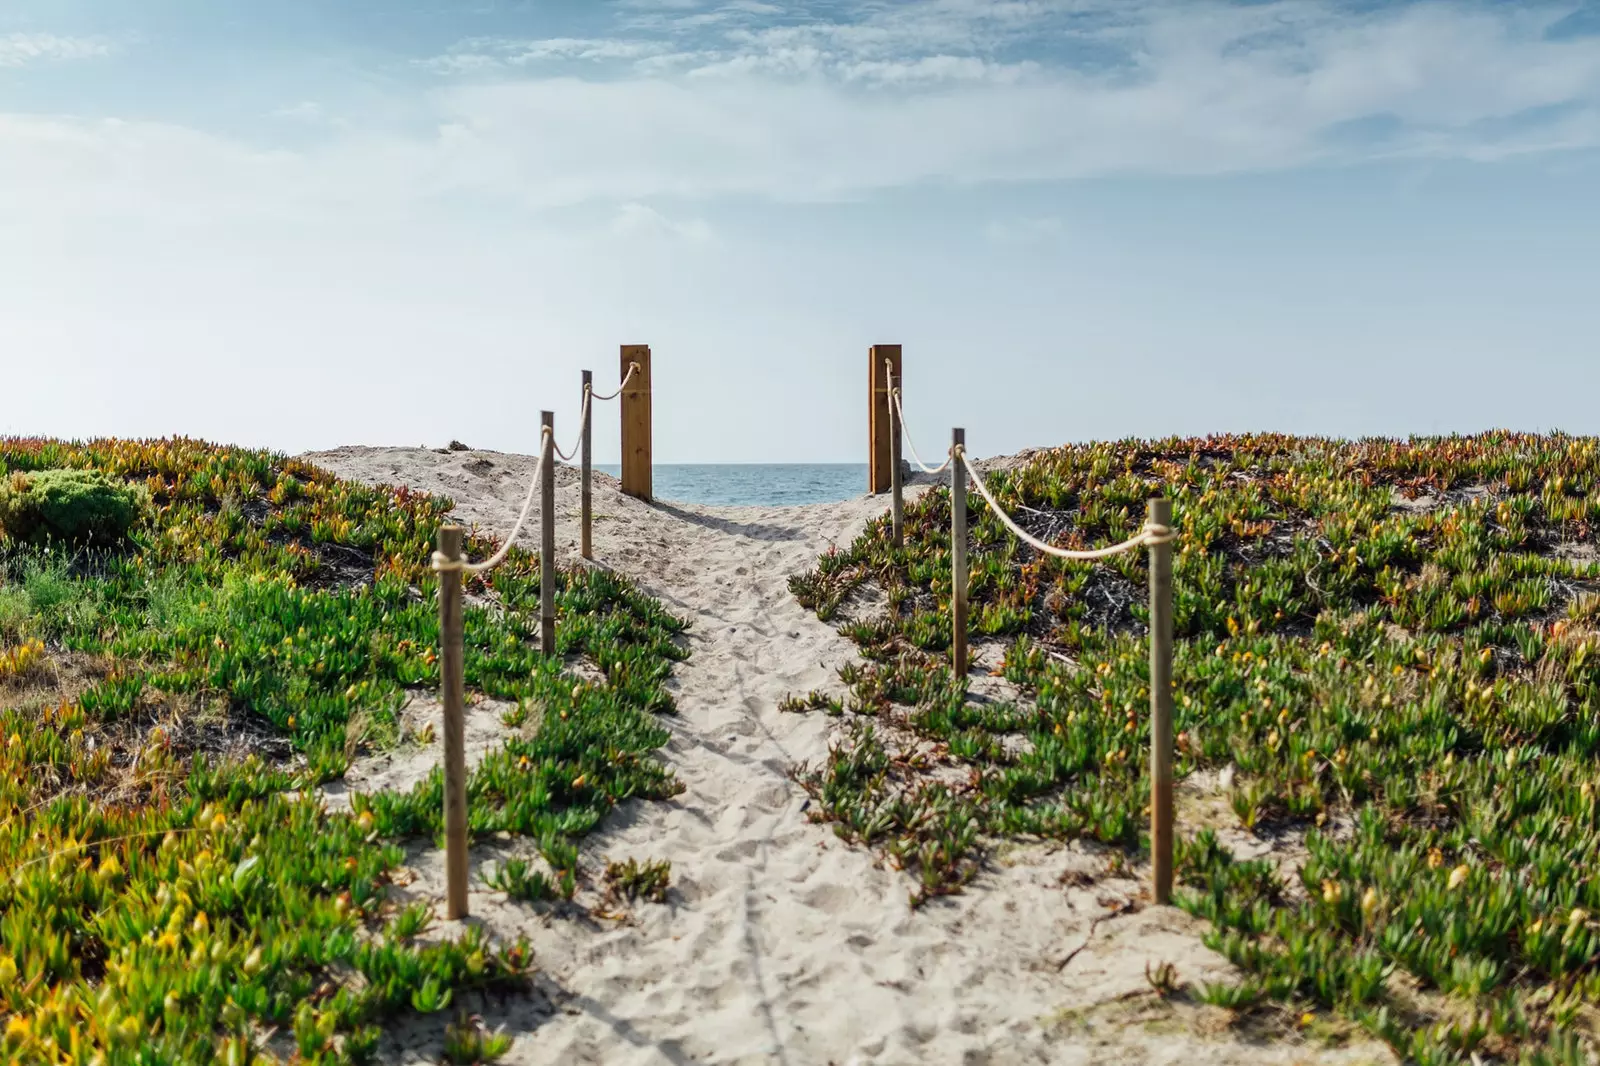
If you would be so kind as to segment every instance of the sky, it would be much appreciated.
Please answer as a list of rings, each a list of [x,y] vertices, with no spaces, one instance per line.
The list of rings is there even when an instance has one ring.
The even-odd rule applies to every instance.
[[[0,433],[71,437],[184,435],[293,452],[355,443],[536,449],[540,409],[555,410],[558,440],[575,435],[583,367],[604,391],[617,381],[621,343],[652,345],[657,462],[866,461],[868,346],[903,344],[907,427],[919,452],[938,456],[957,425],[980,456],[1087,439],[1260,430],[1356,437],[1509,428],[1600,433],[1600,2],[1304,0],[622,0],[275,0],[5,0],[0,5]],[[616,459],[615,404],[596,410],[597,462]]]

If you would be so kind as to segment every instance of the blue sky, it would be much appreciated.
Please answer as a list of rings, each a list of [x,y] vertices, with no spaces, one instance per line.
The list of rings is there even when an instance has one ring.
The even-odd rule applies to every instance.
[[[650,342],[656,363],[656,454],[661,461],[860,460],[864,451],[866,348],[875,341],[905,344],[909,428],[924,451],[938,451],[955,423],[982,454],[1086,438],[1259,429],[1355,436],[1512,427],[1600,433],[1600,3],[1144,0],[935,0],[865,3],[645,0],[611,3],[7,0],[0,21],[0,433],[192,435],[294,451],[343,443],[443,443],[531,450],[541,407],[573,430],[580,367],[615,381],[618,343]],[[615,414],[602,411],[595,435],[604,460],[614,454]]]

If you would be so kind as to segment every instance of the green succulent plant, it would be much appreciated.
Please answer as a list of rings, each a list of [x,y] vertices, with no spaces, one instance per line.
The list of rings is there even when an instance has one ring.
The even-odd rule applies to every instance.
[[[428,553],[451,502],[414,492],[346,483],[303,461],[187,440],[65,442],[0,439],[0,466],[35,483],[64,470],[77,482],[131,486],[149,508],[119,546],[10,539],[0,547],[0,588],[7,592],[0,661],[0,1036],[6,1061],[159,1063],[271,1061],[260,1035],[274,1028],[290,1036],[301,1062],[340,1063],[367,1059],[389,1017],[446,1010],[468,989],[521,986],[533,962],[527,944],[489,944],[477,930],[423,944],[431,911],[392,898],[404,839],[442,834],[442,780],[437,772],[410,791],[357,794],[348,812],[325,809],[314,786],[342,775],[352,756],[397,734],[395,713],[408,692],[438,686],[438,619]],[[558,575],[559,647],[537,650],[538,559],[514,548],[500,570],[471,578],[468,591],[496,608],[467,607],[465,673],[469,691],[542,709],[539,728],[518,733],[470,774],[471,832],[525,834],[573,881],[580,838],[623,799],[668,797],[680,787],[652,754],[668,737],[654,716],[674,709],[664,681],[683,652],[672,640],[683,624],[618,575],[587,569]],[[565,655],[585,656],[604,680],[580,683],[560,669]],[[467,547],[477,557],[494,547],[475,535]]]
[[[1204,771],[1233,778],[1215,815],[1245,831],[1302,834],[1309,857],[1287,885],[1269,863],[1233,857],[1207,822],[1179,807],[1181,905],[1211,922],[1208,942],[1247,973],[1242,984],[1205,986],[1202,998],[1240,1010],[1264,998],[1341,1010],[1413,1061],[1579,1061],[1592,1041],[1573,1021],[1600,996],[1600,884],[1586,873],[1600,858],[1600,551],[1600,440],[1498,432],[1467,437],[1337,441],[1267,434],[1093,444],[1055,449],[987,479],[990,490],[1032,532],[1067,546],[1100,547],[1137,531],[1147,496],[1164,493],[1174,504],[1176,762],[1180,778]],[[794,595],[824,618],[866,582],[884,593],[884,613],[845,628],[865,662],[845,668],[847,734],[824,762],[801,773],[818,816],[846,838],[880,850],[914,875],[913,902],[962,888],[998,841],[1014,837],[1091,838],[1138,856],[1145,852],[1149,774],[1146,560],[1136,552],[1091,564],[1042,557],[1014,540],[974,496],[968,506],[973,636],[1003,643],[1001,674],[1021,691],[1014,703],[973,702],[947,665],[951,494],[935,489],[906,509],[904,548],[892,547],[886,519],[791,583]],[[823,699],[795,698],[787,709],[823,706]],[[1397,978],[1416,991],[1397,998]]]

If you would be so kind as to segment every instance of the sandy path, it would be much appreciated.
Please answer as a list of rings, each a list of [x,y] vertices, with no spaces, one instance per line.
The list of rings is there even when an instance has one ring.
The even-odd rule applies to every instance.
[[[786,583],[832,544],[844,544],[885,507],[882,497],[792,508],[653,507],[625,497],[602,475],[596,490],[596,554],[692,622],[689,659],[674,671],[679,714],[666,721],[674,736],[663,754],[687,789],[672,802],[633,804],[616,813],[583,849],[589,870],[626,856],[671,860],[674,890],[667,905],[637,904],[625,920],[545,915],[478,885],[471,898],[474,917],[500,936],[529,935],[546,978],[546,999],[485,1006],[485,1016],[519,1034],[508,1063],[1001,1063],[1042,1062],[1257,1063],[1390,1061],[1371,1045],[1335,1050],[1287,1041],[1265,1044],[1226,1026],[1222,1011],[1160,1001],[1148,993],[1144,966],[1170,960],[1188,982],[1220,978],[1229,968],[1198,943],[1199,924],[1173,908],[1125,908],[1140,892],[1137,880],[1102,878],[1080,888],[1062,885],[1068,871],[1099,871],[1101,863],[1078,847],[1033,847],[1003,856],[966,894],[910,911],[908,880],[806,818],[807,796],[788,776],[795,763],[821,760],[836,722],[824,715],[778,713],[781,698],[815,688],[842,690],[834,670],[854,655],[852,645],[793,601]],[[340,475],[452,495],[462,519],[499,532],[510,529],[534,460],[495,453],[349,448],[307,457]],[[437,1061],[439,1021],[429,1020],[384,1050],[395,1061]],[[564,468],[558,481],[558,543],[575,554],[577,474]],[[442,896],[438,855],[420,853],[412,892]],[[518,845],[507,840],[475,850],[475,863]],[[579,901],[599,902],[592,888]]]

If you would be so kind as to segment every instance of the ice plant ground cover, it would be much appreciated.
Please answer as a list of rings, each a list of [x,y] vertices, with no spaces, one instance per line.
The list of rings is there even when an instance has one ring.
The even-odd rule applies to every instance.
[[[395,718],[408,690],[437,686],[437,605],[428,554],[450,501],[405,491],[356,486],[295,459],[184,440],[67,442],[0,439],[0,473],[17,498],[38,470],[93,470],[134,491],[141,511],[122,540],[76,544],[0,533],[0,1036],[8,1061],[103,1063],[264,1062],[276,1051],[305,1063],[359,1061],[374,1044],[384,1019],[406,1012],[444,1012],[460,989],[524,983],[532,961],[525,945],[492,945],[471,929],[456,939],[418,939],[432,918],[426,906],[398,907],[385,892],[405,839],[440,835],[443,786],[437,771],[410,792],[357,796],[348,814],[326,811],[314,786],[340,777],[355,753],[400,742]],[[536,895],[570,894],[578,874],[576,841],[622,798],[671,796],[679,786],[650,755],[668,736],[653,716],[673,709],[664,681],[682,652],[672,640],[683,625],[621,577],[593,568],[559,575],[558,649],[537,649],[538,563],[517,549],[502,567],[467,584],[465,679],[469,691],[511,702],[531,722],[470,774],[471,829],[530,837],[551,869]],[[604,678],[586,682],[561,669],[566,656],[584,656]],[[469,536],[475,558],[493,546]]]
[[[1600,440],[1493,433],[1469,437],[1348,442],[1269,435],[1090,444],[1040,452],[987,479],[1002,504],[1034,533],[1085,548],[1120,540],[1139,529],[1149,495],[1166,493],[1175,505],[1175,689],[1178,775],[1226,781],[1228,832],[1304,833],[1306,858],[1296,871],[1235,857],[1192,807],[1179,806],[1181,905],[1210,921],[1209,943],[1242,968],[1243,980],[1190,993],[1237,1011],[1272,1002],[1341,1011],[1413,1062],[1582,1062],[1595,1048],[1595,1005],[1600,999],[1600,564]],[[847,738],[802,779],[840,835],[880,850],[918,879],[917,899],[959,890],[1005,838],[1087,838],[1113,846],[1112,859],[1146,852],[1148,769],[1146,558],[1139,552],[1089,564],[1041,558],[1008,535],[975,495],[970,502],[973,637],[1005,643],[1003,673],[1023,694],[1014,702],[974,701],[947,668],[950,492],[937,489],[907,509],[905,549],[893,549],[886,520],[791,583],[796,596],[856,641],[867,662],[843,671],[850,697],[796,696],[789,705],[847,714]]]

